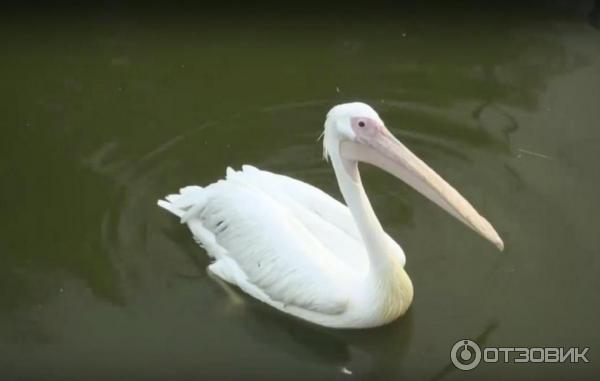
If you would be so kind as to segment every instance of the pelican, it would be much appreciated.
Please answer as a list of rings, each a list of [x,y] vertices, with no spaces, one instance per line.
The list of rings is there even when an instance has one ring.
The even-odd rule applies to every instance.
[[[346,206],[317,188],[298,180],[245,165],[238,172],[227,167],[226,178],[204,187],[188,186],[158,202],[160,206],[180,218],[181,223],[187,224],[194,238],[213,260],[207,269],[219,278],[261,301],[283,312],[322,326],[337,328],[371,328],[389,323],[405,313],[413,299],[413,285],[404,268],[406,260],[403,250],[384,230],[374,211],[361,182],[358,163],[362,162],[377,166],[408,184],[459,220],[503,250],[503,242],[491,224],[484,218],[450,185],[391,134],[375,110],[365,103],[355,102],[335,106],[327,113],[323,135],[324,156],[332,165]]]

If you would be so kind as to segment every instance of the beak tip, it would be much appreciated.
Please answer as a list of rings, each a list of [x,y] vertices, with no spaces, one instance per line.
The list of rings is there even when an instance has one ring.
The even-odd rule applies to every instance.
[[[494,244],[499,251],[503,253],[505,246],[503,240],[497,232],[489,222],[482,217],[484,229],[479,232],[489,241]]]
[[[494,238],[491,240],[492,242],[500,252],[503,252],[504,250],[504,243],[502,239],[496,234]]]
[[[495,246],[499,249],[499,251],[503,252],[504,250],[504,244],[502,240],[498,240],[500,241],[495,242]]]

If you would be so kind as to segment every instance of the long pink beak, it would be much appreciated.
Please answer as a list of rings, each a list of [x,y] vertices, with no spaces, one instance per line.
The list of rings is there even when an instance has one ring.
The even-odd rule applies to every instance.
[[[503,241],[490,223],[476,211],[472,205],[457,191],[432,169],[395,138],[384,126],[376,135],[357,142],[345,141],[340,144],[340,153],[345,159],[359,161],[374,165],[392,174],[408,184],[479,234],[493,243],[501,252],[504,247]]]

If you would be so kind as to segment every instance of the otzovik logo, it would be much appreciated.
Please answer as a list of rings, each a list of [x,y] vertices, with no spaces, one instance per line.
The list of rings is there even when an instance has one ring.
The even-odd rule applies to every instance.
[[[479,346],[474,342],[470,340],[459,340],[453,347],[451,351],[451,358],[452,362],[458,369],[463,370],[470,370],[476,367],[480,363],[481,359],[481,351]]]
[[[451,360],[455,367],[461,370],[466,371],[471,370],[478,366],[482,361],[488,363],[563,363],[567,362],[571,363],[590,362],[586,356],[590,347],[574,347],[569,348],[561,347],[486,347],[482,349],[479,345],[471,340],[463,339],[455,343],[451,350]]]

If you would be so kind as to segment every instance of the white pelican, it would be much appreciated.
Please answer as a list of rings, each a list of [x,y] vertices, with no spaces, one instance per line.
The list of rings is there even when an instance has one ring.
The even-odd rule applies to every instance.
[[[338,328],[365,328],[383,325],[401,316],[409,307],[413,298],[413,286],[404,269],[405,257],[403,250],[384,230],[376,216],[362,185],[358,167],[359,161],[377,166],[404,181],[455,217],[503,250],[503,242],[492,226],[451,186],[393,136],[375,111],[366,104],[357,102],[337,105],[328,112],[324,128],[324,157],[330,159],[346,206],[315,187],[301,181],[243,165],[241,172],[227,168],[226,178],[204,187],[188,186],[158,202],[160,206],[176,215],[188,225],[194,237],[214,261],[207,268],[217,276],[263,302],[286,313],[323,326]]]

